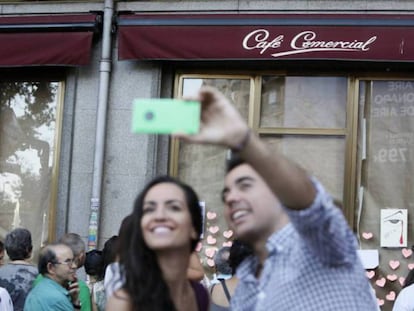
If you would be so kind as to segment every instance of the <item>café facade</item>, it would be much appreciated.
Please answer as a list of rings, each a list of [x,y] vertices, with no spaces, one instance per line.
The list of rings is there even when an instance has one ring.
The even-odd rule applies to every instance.
[[[343,211],[358,239],[361,256],[382,310],[390,310],[408,272],[414,268],[413,242],[414,196],[413,192],[414,98],[414,3],[407,1],[390,2],[376,1],[107,1],[34,1],[0,2],[0,239],[15,227],[24,226],[33,232],[35,249],[69,231],[79,233],[91,248],[101,247],[105,241],[117,232],[122,219],[131,211],[133,199],[147,181],[158,174],[172,174],[193,185],[200,196],[204,213],[204,235],[198,251],[208,274],[213,272],[213,255],[221,246],[230,244],[234,234],[223,221],[220,194],[227,151],[217,147],[190,145],[171,140],[167,135],[131,133],[132,102],[138,98],[178,98],[195,93],[201,85],[211,85],[220,89],[237,107],[252,129],[274,149],[285,154],[319,178],[336,199],[343,202]]]

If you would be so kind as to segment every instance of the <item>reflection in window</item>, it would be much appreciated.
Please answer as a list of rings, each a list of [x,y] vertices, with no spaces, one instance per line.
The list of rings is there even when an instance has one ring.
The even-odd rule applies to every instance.
[[[276,136],[269,135],[262,138],[270,148],[285,155],[290,159],[298,163],[308,171],[312,175],[318,178],[331,194],[338,200],[342,200],[343,196],[344,178],[345,146],[345,139],[342,137],[328,136],[330,137],[318,136],[307,137],[294,135]]]
[[[0,82],[0,237],[4,237],[7,232],[17,227],[24,227],[30,230],[32,234],[33,242],[35,248],[39,247],[48,238],[48,224],[50,208],[51,186],[51,180],[53,168],[53,154],[55,146],[55,140],[58,92],[60,88],[60,84],[56,82],[40,81],[38,82]]]
[[[206,211],[216,211],[218,216],[216,224],[225,230],[227,226],[223,217],[220,216],[222,212],[220,194],[223,184],[223,177],[225,168],[226,150],[222,147],[207,145],[187,144],[181,141],[179,145],[178,172],[178,178],[193,186],[199,195],[200,200],[205,202]],[[183,79],[183,87],[182,94],[188,95],[197,93],[201,85],[210,85],[218,88],[234,104],[239,111],[247,120],[249,107],[250,93],[250,79],[239,79],[231,78],[187,78]]]
[[[346,119],[347,91],[347,78],[343,77],[325,77],[265,76],[262,80],[261,109],[260,127],[267,127],[309,128],[344,128]]]

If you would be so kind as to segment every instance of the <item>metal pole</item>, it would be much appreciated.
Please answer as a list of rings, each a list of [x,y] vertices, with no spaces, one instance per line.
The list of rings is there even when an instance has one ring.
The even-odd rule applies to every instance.
[[[96,248],[98,241],[98,236],[100,221],[101,199],[102,184],[106,129],[106,121],[109,90],[109,83],[111,72],[111,36],[114,5],[113,0],[105,0],[104,9],[102,44],[102,48],[100,64],[99,89],[98,97],[97,116],[94,161],[93,174],[92,194],[90,202],[90,211],[88,239],[88,249],[92,249]]]

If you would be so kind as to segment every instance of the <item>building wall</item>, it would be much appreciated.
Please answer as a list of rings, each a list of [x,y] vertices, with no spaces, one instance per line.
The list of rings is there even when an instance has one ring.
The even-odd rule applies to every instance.
[[[148,97],[171,96],[172,76],[166,78],[159,63],[152,62],[118,61],[116,41],[114,36],[113,41],[112,65],[107,118],[105,155],[101,205],[102,210],[99,237],[99,247],[107,239],[116,233],[122,218],[131,211],[133,199],[141,187],[154,175],[167,172],[168,150],[168,139],[151,135],[136,135],[130,133],[131,101],[137,97]],[[77,232],[87,240],[94,159],[99,79],[99,63],[101,52],[101,39],[93,45],[92,59],[88,66],[69,69],[66,84],[59,179],[56,235],[59,236],[66,231]],[[171,10],[201,12],[217,11],[240,12],[370,12],[402,12],[414,10],[414,1],[277,1],[233,1],[119,1],[115,3],[115,11],[167,12]],[[104,11],[104,1],[32,1],[24,2],[0,2],[0,14],[67,13],[97,11]]]

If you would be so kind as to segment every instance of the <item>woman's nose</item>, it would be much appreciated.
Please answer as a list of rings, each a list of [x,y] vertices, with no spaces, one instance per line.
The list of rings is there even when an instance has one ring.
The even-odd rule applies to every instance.
[[[154,215],[156,219],[164,219],[166,216],[166,212],[164,208],[162,207],[158,207],[160,208],[157,208]]]

